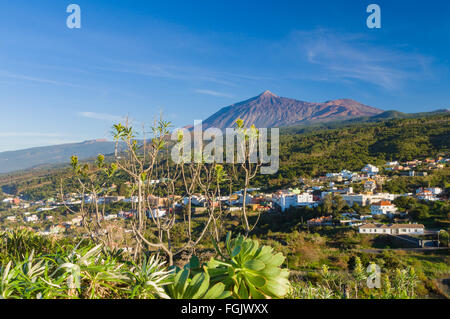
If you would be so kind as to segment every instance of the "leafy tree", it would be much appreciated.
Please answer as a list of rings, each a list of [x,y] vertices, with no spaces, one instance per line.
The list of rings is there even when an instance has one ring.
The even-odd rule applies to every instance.
[[[417,220],[424,220],[430,218],[429,209],[429,208],[427,205],[423,204],[418,204],[414,206],[413,206],[412,210],[409,213],[411,217]]]

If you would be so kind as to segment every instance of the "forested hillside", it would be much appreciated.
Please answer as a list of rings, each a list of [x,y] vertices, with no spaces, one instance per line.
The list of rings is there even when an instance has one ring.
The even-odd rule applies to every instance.
[[[386,161],[422,159],[442,153],[448,153],[450,148],[450,115],[440,115],[428,117],[409,119],[396,119],[378,123],[368,123],[351,125],[335,129],[319,129],[306,132],[301,128],[297,133],[294,127],[286,130],[280,138],[280,157],[281,165],[277,179],[290,179],[302,176],[315,176],[344,169],[359,170],[368,163],[383,165]],[[268,181],[276,182],[272,176],[263,177]]]
[[[263,186],[275,187],[288,185],[300,177],[311,177],[339,171],[343,169],[354,170],[359,170],[368,163],[381,166],[387,161],[396,160],[400,161],[426,158],[450,152],[450,115],[446,114],[425,117],[405,119],[393,119],[381,122],[352,124],[337,128],[328,129],[321,127],[311,127],[307,129],[303,127],[284,129],[280,138],[280,171],[274,175],[258,175],[254,182],[255,186]],[[5,191],[17,193],[24,192],[32,194],[34,198],[38,197],[42,194],[48,195],[58,188],[60,179],[65,177],[67,170],[58,168],[53,170],[29,170],[23,173],[18,173],[7,175],[0,175],[0,185]]]

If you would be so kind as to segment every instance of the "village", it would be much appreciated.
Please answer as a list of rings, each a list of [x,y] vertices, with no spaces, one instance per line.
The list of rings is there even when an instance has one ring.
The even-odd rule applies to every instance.
[[[394,173],[407,177],[418,176],[426,176],[428,171],[442,169],[450,162],[449,158],[440,157],[436,159],[416,160],[403,163],[396,162],[388,162],[381,168],[369,163],[358,172],[343,170],[338,173],[331,173],[308,180],[300,178],[301,187],[282,189],[270,193],[262,192],[260,188],[247,189],[245,199],[243,189],[228,196],[217,197],[213,202],[209,201],[201,194],[194,194],[190,197],[174,196],[170,199],[154,196],[148,198],[148,206],[153,208],[147,212],[147,218],[165,218],[168,212],[181,213],[189,204],[194,212],[203,212],[209,204],[216,209],[232,212],[239,212],[245,204],[249,211],[268,214],[278,213],[282,214],[290,210],[307,207],[312,208],[329,205],[337,200],[350,209],[339,214],[328,213],[322,216],[305,220],[308,228],[323,226],[357,228],[360,234],[421,235],[432,233],[436,230],[426,230],[424,224],[412,223],[407,211],[398,208],[393,202],[400,197],[410,197],[422,201],[449,201],[443,189],[438,187],[417,188],[415,193],[394,194],[382,191],[382,184]],[[70,193],[64,195],[64,201],[59,201],[54,198],[36,201],[28,201],[23,198],[10,196],[2,200],[3,207],[7,207],[9,213],[0,215],[4,224],[11,228],[15,225],[36,230],[43,235],[63,234],[69,230],[81,227],[83,223],[83,217],[76,213],[76,206],[93,204],[96,200],[98,205],[103,205],[107,208],[101,218],[106,222],[131,219],[136,212],[134,208],[138,202],[137,196],[103,196],[96,198],[92,195],[83,195]],[[355,191],[351,185],[360,185],[360,191]],[[112,210],[108,209],[112,204],[120,208]],[[151,182],[158,185],[159,179]],[[58,212],[62,212],[63,219]],[[362,208],[357,211],[355,207]]]

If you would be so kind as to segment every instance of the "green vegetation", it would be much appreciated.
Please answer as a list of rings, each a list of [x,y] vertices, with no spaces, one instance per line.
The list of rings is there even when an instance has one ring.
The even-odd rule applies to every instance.
[[[213,285],[209,284],[211,283],[209,272],[207,268],[202,269],[193,276],[191,269],[195,269],[199,267],[198,260],[194,255],[189,263],[185,266],[183,270],[177,269],[173,282],[167,287],[168,293],[173,299],[224,299],[232,296],[230,291],[225,291],[225,286],[223,283],[219,282]]]
[[[272,176],[259,176],[254,183],[260,185],[269,185],[274,188],[298,183],[298,177],[311,177],[324,175],[328,172],[337,172],[345,169],[353,171],[358,171],[368,163],[375,165],[382,166],[388,161],[406,161],[436,156],[442,153],[448,153],[450,149],[450,115],[436,115],[438,116],[410,119],[396,119],[383,122],[350,125],[334,129],[302,129],[288,128],[282,131],[282,135],[280,139],[280,170],[276,177]]]
[[[232,291],[233,295],[241,299],[256,298],[256,299],[271,298],[281,298],[288,292],[289,286],[288,278],[289,274],[287,270],[279,268],[283,263],[285,259],[281,253],[273,254],[273,249],[269,246],[264,246],[260,247],[258,241],[245,238],[241,235],[231,241],[229,232],[225,244],[228,257],[220,254],[220,258],[211,260],[208,264],[209,272],[215,274],[215,282],[222,282]]]
[[[246,270],[241,270],[233,264],[226,264],[213,259],[207,265],[200,266],[198,258],[194,256],[184,269],[166,268],[159,258],[145,256],[140,263],[136,263],[121,251],[110,250],[99,245],[81,242],[74,246],[69,243],[59,247],[52,253],[45,245],[55,246],[49,240],[25,231],[1,234],[0,297],[5,298],[47,299],[62,298],[147,298],[204,299],[243,298],[283,298],[288,292],[287,270],[278,269],[284,258],[280,254],[272,256],[270,247],[264,246],[258,249],[257,242],[239,237],[231,243],[229,234],[226,246],[232,245],[234,255],[229,257],[235,260],[245,261]],[[218,263],[232,267],[234,273],[223,271],[218,267]],[[238,256],[242,248],[242,256]]]
[[[387,161],[397,160],[402,161],[427,158],[450,152],[450,114],[439,114],[431,116],[403,119],[390,119],[385,121],[370,123],[356,123],[327,128],[322,126],[303,128],[290,127],[281,130],[280,145],[280,170],[275,176],[267,175],[257,175],[252,182],[253,186],[270,190],[281,187],[298,185],[298,178],[322,175],[328,172],[336,172],[343,169],[354,170],[359,170],[368,163],[381,166]],[[23,173],[6,174],[0,175],[0,187],[7,193],[17,194],[22,193],[28,198],[33,200],[56,196],[59,192],[60,180],[64,180],[64,188],[68,191],[76,186],[74,182],[67,179],[70,174],[70,170],[66,168],[30,170]],[[448,170],[445,177],[437,175],[432,178],[414,178],[409,187],[400,179],[387,186],[386,190],[391,190],[396,193],[410,191],[414,184],[435,186],[448,187]],[[119,173],[109,180],[124,191],[125,174]],[[236,189],[241,189],[244,184],[243,178],[235,184]],[[118,190],[111,195],[118,194]]]
[[[0,259],[1,296],[5,298],[289,298],[411,298],[448,297],[448,289],[441,280],[450,274],[450,262],[447,250],[427,251],[389,250],[397,245],[386,236],[360,235],[355,228],[340,226],[311,227],[306,220],[322,216],[331,216],[332,222],[338,223],[344,212],[367,213],[368,207],[350,206],[338,195],[327,196],[319,207],[291,209],[283,213],[266,213],[254,212],[244,205],[242,211],[230,212],[217,202],[217,198],[243,188],[245,194],[250,186],[270,190],[299,185],[299,177],[308,178],[344,169],[359,170],[367,163],[380,165],[393,160],[425,159],[449,152],[449,114],[420,118],[397,119],[363,124],[351,124],[337,128],[287,128],[281,137],[281,168],[276,176],[252,174],[258,169],[249,162],[232,166],[212,164],[173,164],[166,160],[168,123],[161,120],[156,125],[154,139],[141,145],[135,140],[132,128],[117,124],[115,140],[128,146],[128,150],[109,157],[99,155],[94,162],[79,162],[74,155],[71,168],[30,171],[0,176],[0,185],[5,193],[23,194],[28,199],[61,199],[61,194],[76,193],[78,200],[89,194],[95,200],[76,206],[62,206],[40,215],[52,214],[56,223],[68,222],[75,216],[82,216],[82,226],[68,228],[64,235],[42,237],[26,231],[7,231],[1,234]],[[443,229],[440,235],[441,244],[448,242],[449,204],[445,202],[428,202],[402,196],[394,201],[399,209],[408,213],[404,220],[423,223],[428,228]],[[442,186],[448,194],[449,167],[430,171],[428,176],[407,177],[388,172],[386,181],[378,186],[392,193],[414,192],[418,187]],[[382,269],[382,289],[369,289],[365,283],[369,274],[365,270],[374,263]],[[206,206],[195,210],[191,203],[183,207],[176,207],[174,198],[189,197],[200,192],[206,199]],[[136,196],[138,202],[105,204],[96,200],[106,195]],[[168,209],[165,216],[154,216],[152,209],[158,205],[150,201],[158,196],[167,201],[163,206]],[[106,213],[116,213],[121,210],[131,211],[131,217],[110,222],[105,220]],[[25,209],[11,209],[0,206],[2,217],[13,213],[20,217]],[[29,225],[20,221],[3,223],[3,230]],[[53,225],[50,221],[40,221],[32,226],[38,231]],[[236,238],[226,237],[228,231],[238,234]],[[361,190],[362,184],[352,184],[356,189]],[[160,184],[152,183],[154,179],[163,180]],[[127,247],[126,253],[117,247]]]
[[[450,190],[450,185],[449,181],[450,175],[450,169],[444,168],[445,169],[437,170],[433,171],[431,175],[420,177],[398,176],[391,176],[389,180],[382,186],[384,191],[396,194],[413,193],[420,187],[440,187],[447,190]]]
[[[165,262],[154,256],[145,255],[139,262],[134,262],[130,255],[120,250],[111,250],[86,240],[76,238],[57,240],[47,237],[42,237],[26,231],[1,233],[0,260],[0,298],[54,299],[69,298],[105,299],[116,298],[152,299],[157,298],[184,298],[193,299],[282,297],[295,299],[366,298],[412,298],[448,295],[437,278],[449,272],[449,256],[430,253],[424,254],[386,251],[379,255],[348,251],[333,254],[338,258],[326,257],[317,264],[317,270],[304,272],[290,269],[291,275],[287,281],[287,269],[281,269],[284,258],[280,253],[272,256],[272,248],[241,236],[234,239],[228,237],[223,248],[225,253],[217,255],[202,265],[197,257],[193,256],[183,269],[164,266]],[[365,269],[371,264],[377,264],[382,268],[381,288],[367,288],[366,283],[369,274]],[[313,235],[316,250],[328,249],[319,235]],[[282,248],[291,251],[304,245],[297,241]],[[308,257],[301,252],[301,256],[307,264]],[[284,235],[295,239],[298,234]],[[274,233],[266,242],[273,241]],[[278,251],[281,245],[274,245]],[[337,266],[344,261],[344,267]]]

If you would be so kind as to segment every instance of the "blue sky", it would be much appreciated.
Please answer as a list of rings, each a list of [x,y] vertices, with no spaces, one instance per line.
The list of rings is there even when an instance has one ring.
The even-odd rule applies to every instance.
[[[110,137],[110,126],[127,114],[139,125],[150,122],[161,113],[177,127],[192,124],[194,119],[204,119],[224,106],[252,97],[268,89],[277,95],[315,102],[341,98],[350,98],[384,110],[394,109],[405,112],[420,112],[450,107],[450,1],[383,1],[379,0],[253,1],[185,1],[21,0],[0,2],[0,151]],[[71,2],[80,5],[82,12],[82,29],[66,28],[66,8]],[[366,25],[366,6],[375,2],[381,6],[382,29],[368,29]]]

